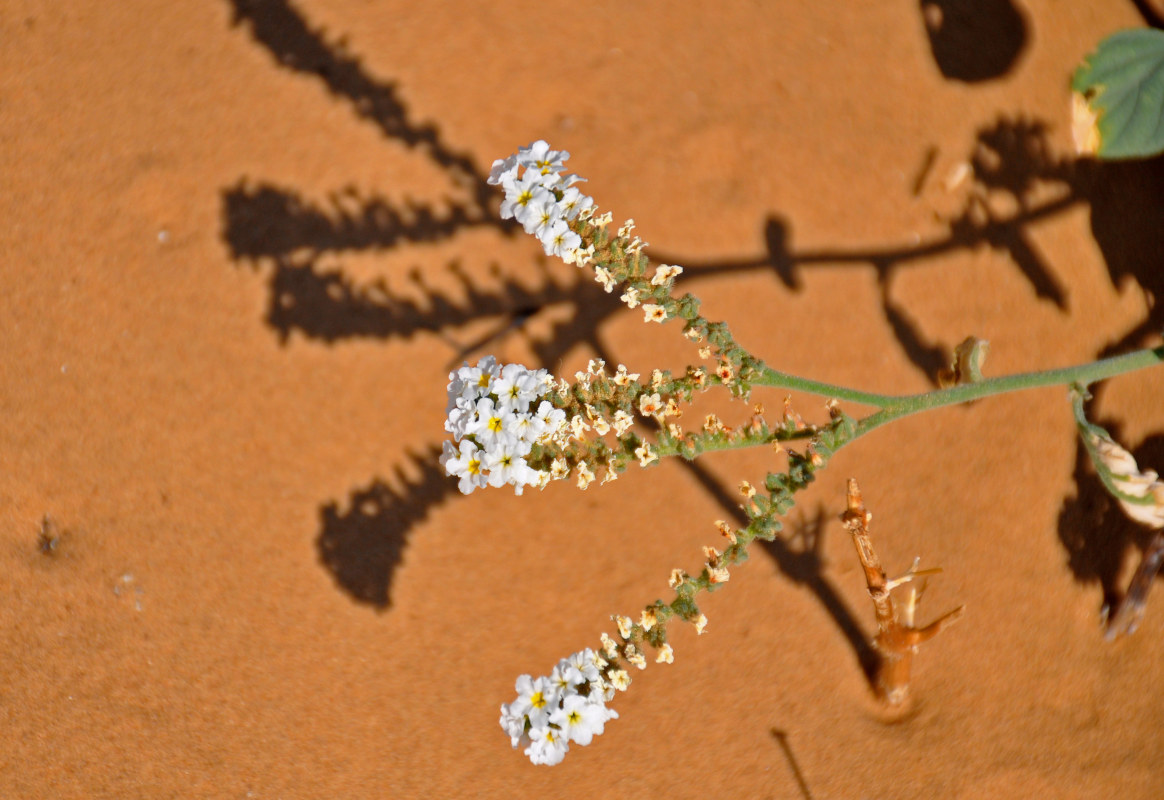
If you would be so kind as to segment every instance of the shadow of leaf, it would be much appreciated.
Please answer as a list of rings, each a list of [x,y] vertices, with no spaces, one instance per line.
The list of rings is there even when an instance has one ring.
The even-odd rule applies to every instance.
[[[920,9],[934,59],[944,78],[969,83],[976,83],[1001,77],[1011,70],[1025,46],[1028,37],[1025,17],[1011,0],[921,0]]]

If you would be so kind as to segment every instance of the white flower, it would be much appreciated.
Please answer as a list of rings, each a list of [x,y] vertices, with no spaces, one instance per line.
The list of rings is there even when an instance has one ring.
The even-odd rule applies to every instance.
[[[624,435],[629,428],[633,425],[634,421],[633,416],[623,410],[619,409],[615,413],[613,417],[612,426],[616,437],[620,437]]]
[[[481,486],[513,485],[518,495],[527,484],[544,487],[551,477],[550,473],[534,469],[524,460],[536,444],[558,438],[565,425],[565,413],[544,399],[533,413],[531,406],[553,389],[553,380],[546,370],[532,371],[516,363],[499,367],[493,357],[486,357],[475,367],[464,366],[450,375],[448,415],[444,427],[453,435],[454,443],[445,443],[440,461],[448,474],[458,477],[460,490],[466,494]]]
[[[595,268],[595,280],[602,285],[606,293],[612,292],[617,282],[610,270],[605,267],[600,266]]]
[[[551,151],[549,144],[544,140],[537,140],[525,148],[521,148],[516,158],[519,163],[542,175],[560,172],[565,161],[569,159],[569,151]]]
[[[524,411],[528,408],[530,403],[538,397],[542,385],[539,374],[528,370],[524,366],[517,364],[508,364],[502,368],[500,376],[493,381],[492,392],[498,397],[500,405],[510,409],[517,409]]]
[[[579,235],[570,229],[567,222],[563,219],[557,219],[543,231],[539,238],[543,245],[546,254],[564,258],[571,253],[581,245],[581,239]]]
[[[487,483],[487,477],[483,472],[482,452],[473,441],[465,439],[460,442],[459,450],[452,442],[444,441],[443,450],[440,460],[441,465],[445,467],[447,474],[459,478],[458,489],[464,494],[470,494],[475,488],[484,487]]]
[[[447,410],[451,410],[456,404],[456,399],[464,399],[472,402],[490,393],[493,379],[497,377],[500,371],[494,356],[486,356],[479,361],[477,367],[471,367],[466,364],[449,375],[450,383],[448,387],[449,401]]]
[[[530,759],[533,764],[556,765],[562,761],[568,749],[568,740],[559,730],[546,726],[533,728],[529,731],[530,745],[523,751]]]
[[[543,726],[548,720],[549,714],[557,705],[559,694],[548,678],[542,677],[535,679],[526,674],[519,677],[514,685],[519,697],[509,707],[510,714],[524,714],[533,726]]]
[[[490,449],[495,445],[501,444],[514,437],[509,429],[510,419],[512,412],[505,408],[497,406],[492,397],[486,397],[477,402],[474,419],[469,422],[466,427],[466,435],[473,435],[478,443],[486,449]]]
[[[630,679],[624,675],[612,674],[610,684],[605,680],[602,672],[609,664],[601,655],[588,648],[559,661],[548,677],[533,678],[523,674],[516,682],[517,697],[512,703],[501,706],[500,724],[515,748],[527,744],[524,752],[534,764],[557,764],[563,759],[571,740],[583,746],[590,743],[595,735],[602,734],[606,721],[619,717],[616,712],[606,707],[606,701],[612,698],[617,687],[625,688]]]
[[[656,270],[654,275],[651,280],[651,284],[655,286],[661,286],[669,281],[683,272],[682,267],[676,266],[660,265]]]
[[[594,202],[592,198],[582,194],[578,188],[571,186],[564,191],[562,198],[559,202],[562,214],[567,220],[572,220],[578,216],[582,211],[592,207]]]
[[[562,217],[562,210],[553,194],[547,191],[540,194],[529,201],[525,217],[522,222],[525,232],[541,239],[551,225]]]
[[[639,411],[643,416],[654,417],[661,422],[665,407],[660,395],[657,393],[640,395],[639,402]]]
[[[527,170],[521,178],[516,178],[504,185],[506,197],[502,203],[500,215],[502,219],[514,218],[522,224],[529,213],[530,205],[536,198],[541,198],[548,195],[552,197],[548,189],[542,185],[542,177],[534,171]]]
[[[488,185],[506,185],[515,181],[518,170],[518,159],[516,155],[512,155],[504,159],[498,159],[493,162],[489,178],[487,180]]]
[[[528,741],[525,733],[525,724],[526,718],[524,713],[513,713],[510,705],[503,704],[501,707],[501,725],[506,732],[511,738],[511,744],[515,749],[524,740]]]
[[[527,464],[524,458],[518,453],[520,443],[511,440],[487,451],[484,462],[485,466],[488,471],[488,485],[498,487],[509,484],[514,484],[516,494],[521,495],[524,485],[534,482],[535,477],[531,475],[533,471]]]
[[[548,431],[555,431],[561,428],[565,423],[566,416],[565,411],[554,406],[548,401],[543,400],[540,404],[536,413],[537,417],[545,426]]]
[[[661,305],[650,303],[646,303],[642,305],[644,316],[644,321],[661,323],[667,319],[667,313],[665,307]]]
[[[628,373],[626,366],[619,363],[616,374],[611,378],[615,384],[620,387],[628,385],[631,381],[636,381],[639,377],[639,373]]]
[[[546,254],[561,257],[568,263],[585,264],[592,247],[581,249],[581,237],[569,228],[567,222],[592,211],[593,199],[583,194],[573,185],[583,180],[577,176],[562,174],[564,163],[569,157],[569,152],[551,150],[547,142],[538,140],[509,158],[495,161],[488,182],[502,187],[505,195],[501,208],[501,219],[514,218],[542,242]]]
[[[605,723],[608,719],[617,718],[617,712],[606,708],[605,704],[579,695],[565,697],[561,707],[550,716],[551,723],[557,725],[568,741],[574,741],[583,746],[589,745],[594,735],[603,733]]]
[[[569,429],[573,438],[579,440],[583,440],[585,431],[589,431],[590,427],[582,417],[583,416],[579,414],[572,417],[569,422]]]
[[[573,684],[597,682],[600,678],[599,668],[595,661],[596,657],[601,659],[592,649],[588,648],[573,654],[560,662],[559,667],[564,669],[567,679]]]

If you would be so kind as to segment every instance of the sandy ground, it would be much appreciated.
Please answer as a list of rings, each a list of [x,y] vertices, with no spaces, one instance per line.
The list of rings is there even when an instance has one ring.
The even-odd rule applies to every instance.
[[[498,198],[482,184],[490,162],[540,137],[568,150],[590,193],[619,220],[632,216],[660,259],[689,266],[681,284],[772,366],[820,379],[894,393],[926,390],[952,346],[971,333],[991,341],[988,375],[1071,364],[1157,340],[1164,204],[1161,163],[1104,167],[1071,163],[1069,72],[1104,34],[1144,22],[1132,2],[961,2],[753,3],[504,3],[294,0],[4,2],[0,12],[0,793],[4,798],[373,798],[654,796],[760,798],[1152,798],[1164,796],[1164,591],[1135,635],[1109,644],[1099,632],[1100,605],[1120,592],[1145,538],[1104,501],[1078,455],[1066,393],[1051,388],[934,413],[881,430],[843,451],[803,499],[785,539],[763,550],[707,603],[708,633],[676,632],[676,663],[639,674],[604,734],[554,768],[535,767],[510,747],[496,720],[520,672],[540,674],[611,627],[609,618],[665,596],[672,567],[694,569],[735,502],[732,486],[780,465],[758,450],[660,466],[584,494],[563,483],[519,499],[499,490],[462,497],[437,468],[449,364],[486,353],[571,375],[597,353],[640,372],[696,360],[674,326],[646,326],[577,272],[495,221]],[[862,667],[874,625],[860,570],[838,518],[847,476],[861,480],[886,566],[941,564],[920,611],[923,620],[965,603],[966,617],[918,654],[910,708],[889,715],[875,703]],[[1103,385],[1092,407],[1148,465],[1164,466],[1164,369]],[[798,411],[822,420],[820,399],[798,398]]]

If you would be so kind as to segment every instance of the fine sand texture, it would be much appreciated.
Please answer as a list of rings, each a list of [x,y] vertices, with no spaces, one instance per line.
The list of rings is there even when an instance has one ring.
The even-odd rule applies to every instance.
[[[545,257],[536,241],[498,220],[499,194],[485,183],[490,163],[539,138],[572,153],[568,166],[618,225],[632,217],[655,260],[686,267],[677,284],[772,367],[820,380],[888,393],[926,392],[965,336],[988,339],[987,376],[1069,365],[1159,342],[1164,271],[1164,169],[1160,161],[1103,165],[1075,160],[1070,133],[1070,73],[1103,36],[1151,17],[1129,0],[1045,0],[709,3],[356,0],[4,0],[0,23],[0,798],[815,798],[1164,798],[1164,591],[1157,586],[1135,635],[1104,641],[1100,607],[1121,595],[1149,537],[1107,501],[1078,445],[1066,391],[1044,388],[929,413],[880,429],[841,451],[800,499],[780,540],[761,546],[705,604],[706,632],[674,626],[675,662],[638,671],[603,734],[553,768],[530,765],[497,724],[520,673],[541,674],[668,591],[671,569],[699,570],[703,545],[723,546],[714,521],[737,519],[737,487],[787,463],[767,447],[630,469],[613,485],[461,494],[439,467],[449,368],[488,355],[569,376],[597,356],[644,374],[700,361],[678,324],[648,325],[579,269]],[[846,478],[859,480],[887,571],[939,565],[917,614],[922,624],[962,604],[966,614],[916,654],[909,703],[889,712],[869,688],[873,611],[842,513]],[[1148,467],[1164,470],[1164,368],[1100,384],[1088,409]],[[706,398],[681,421],[695,427],[708,410],[743,425],[752,406]],[[791,406],[810,423],[828,420],[823,397],[794,395]],[[756,392],[771,419],[783,415],[783,392]]]

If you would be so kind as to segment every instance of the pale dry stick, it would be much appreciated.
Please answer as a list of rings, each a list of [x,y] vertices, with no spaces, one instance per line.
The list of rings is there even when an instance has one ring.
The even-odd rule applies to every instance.
[[[913,624],[914,611],[921,592],[914,590],[904,613],[904,622],[899,618],[891,593],[894,588],[920,577],[940,571],[936,569],[918,570],[918,559],[906,574],[898,579],[888,580],[873,547],[868,528],[872,516],[864,506],[860,491],[855,479],[849,478],[847,490],[847,509],[841,517],[845,527],[852,535],[859,559],[863,567],[879,630],[872,643],[881,657],[881,663],[875,676],[874,687],[880,697],[890,705],[901,705],[908,697],[912,657],[918,647],[961,616],[965,606],[959,606],[923,628],[915,628]]]
[[[1105,638],[1110,641],[1121,635],[1129,635],[1135,631],[1144,615],[1148,593],[1157,574],[1164,565],[1164,532],[1157,532],[1147,548],[1122,600],[1117,603],[1114,609],[1104,608],[1106,627]]]

